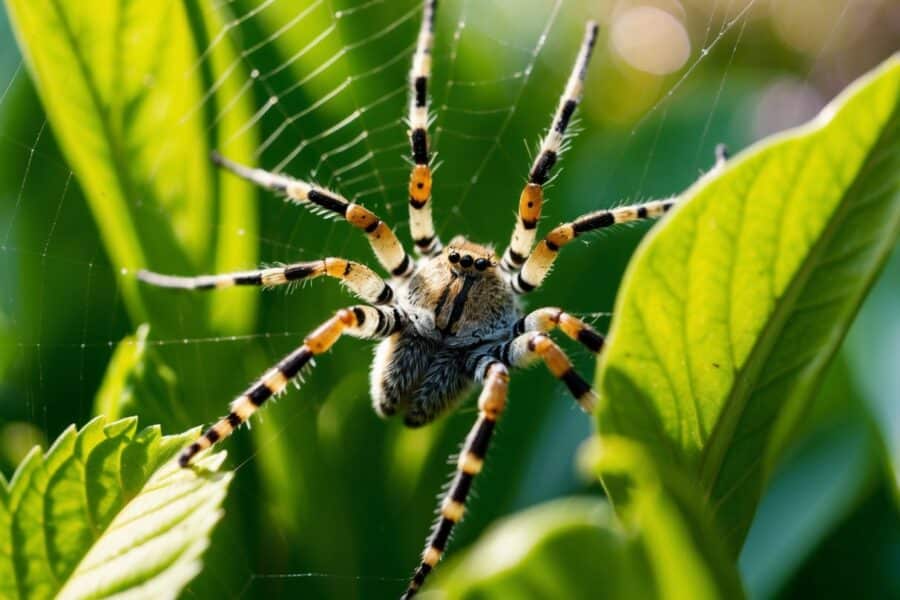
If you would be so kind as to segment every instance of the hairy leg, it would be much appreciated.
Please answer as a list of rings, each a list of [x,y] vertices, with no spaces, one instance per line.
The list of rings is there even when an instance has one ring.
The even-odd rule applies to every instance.
[[[385,304],[393,301],[394,293],[390,285],[364,264],[340,258],[329,257],[321,260],[288,264],[283,266],[233,273],[187,277],[161,274],[145,270],[139,271],[137,275],[140,281],[158,287],[189,290],[210,290],[242,285],[273,287],[313,279],[323,275],[337,279],[355,295],[365,301],[377,304]]]
[[[195,455],[229,436],[270,398],[282,392],[290,381],[317,355],[327,352],[342,335],[371,339],[381,339],[391,334],[398,328],[403,317],[397,309],[381,308],[366,306],[356,306],[342,309],[307,336],[301,346],[286,356],[231,402],[229,414],[210,427],[203,435],[184,450],[179,457],[179,464],[183,467],[188,466]]]

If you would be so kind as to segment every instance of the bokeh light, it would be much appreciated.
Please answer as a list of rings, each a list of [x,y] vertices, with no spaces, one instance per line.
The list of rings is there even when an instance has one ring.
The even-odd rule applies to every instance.
[[[753,123],[753,136],[757,139],[801,124],[813,118],[826,103],[825,99],[810,83],[791,77],[783,77],[776,80],[764,88],[754,101],[755,105],[755,113]]]
[[[665,75],[679,70],[687,62],[691,52],[691,43],[684,24],[670,12],[652,5],[640,5],[627,8],[615,15],[611,26],[610,41],[611,46],[620,57],[633,68],[656,75]]]

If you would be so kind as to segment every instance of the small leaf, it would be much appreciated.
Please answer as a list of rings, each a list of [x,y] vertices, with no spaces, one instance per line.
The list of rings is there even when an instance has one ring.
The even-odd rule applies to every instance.
[[[158,426],[137,431],[137,419],[131,418],[108,423],[100,416],[77,431],[70,426],[43,456],[37,446],[22,462],[9,483],[0,477],[0,533],[0,598],[94,598],[126,593],[135,598],[174,597],[200,570],[200,556],[208,544],[212,528],[222,515],[221,507],[231,475],[216,472],[224,459],[224,452],[204,457],[194,469],[180,469],[172,458],[197,432],[193,430],[177,436],[161,436]]]
[[[863,298],[897,239],[900,217],[900,56],[893,57],[830,104],[813,123],[759,144],[689,190],[676,212],[647,238],[635,256],[624,281],[598,379],[602,400],[597,416],[601,435],[620,435],[640,442],[667,469],[679,465],[709,504],[725,534],[732,554],[737,554],[767,480],[808,407],[826,366],[838,347]],[[614,503],[624,506],[625,491],[609,485]]]

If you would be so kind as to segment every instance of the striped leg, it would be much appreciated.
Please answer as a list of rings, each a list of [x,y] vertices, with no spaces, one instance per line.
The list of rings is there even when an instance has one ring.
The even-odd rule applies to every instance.
[[[496,423],[506,404],[509,377],[507,367],[497,360],[490,360],[481,370],[479,379],[483,379],[483,386],[478,401],[479,415],[464,444],[459,457],[456,474],[442,501],[440,511],[441,515],[434,527],[426,545],[421,561],[402,598],[406,599],[413,597],[442,556],[454,526],[463,518],[466,501],[474,478],[481,470]]]
[[[179,457],[179,464],[183,467],[188,466],[195,455],[230,435],[236,428],[249,419],[252,414],[271,397],[283,391],[290,380],[298,375],[303,367],[310,363],[314,356],[327,352],[342,335],[368,339],[384,339],[397,330],[403,317],[397,309],[378,308],[367,306],[356,306],[341,310],[306,337],[302,346],[286,356],[231,403],[229,414],[211,427],[196,441],[186,448]]]
[[[350,202],[338,194],[303,181],[291,177],[241,165],[214,152],[212,158],[214,162],[237,175],[273,192],[283,194],[291,201],[327,215],[336,215],[344,218],[352,225],[365,233],[374,252],[381,265],[395,277],[407,277],[412,273],[414,265],[393,231],[373,213],[360,205]]]
[[[144,270],[137,272],[138,279],[148,284],[159,287],[190,290],[202,290],[219,289],[239,285],[270,287],[301,282],[319,277],[323,275],[337,279],[355,295],[365,301],[376,304],[390,303],[394,297],[393,291],[389,284],[364,264],[340,258],[329,257],[316,261],[295,263],[277,267],[234,273],[188,277],[166,275]]]
[[[571,339],[580,343],[592,352],[596,354],[601,351],[605,341],[603,336],[582,320],[558,308],[552,307],[546,307],[535,310],[518,321],[514,327],[514,334],[519,335],[526,332],[535,332],[548,333],[554,329],[558,328]]]
[[[495,352],[496,357],[504,363],[514,367],[526,367],[538,359],[542,360],[552,375],[563,382],[584,411],[588,413],[592,413],[597,401],[597,395],[588,383],[575,371],[571,362],[561,348],[545,333],[532,331],[524,333],[498,347]]]
[[[512,288],[518,295],[532,291],[540,285],[550,270],[561,247],[583,234],[594,230],[632,221],[661,216],[677,203],[675,198],[668,199],[652,201],[642,204],[598,211],[581,216],[571,222],[563,224],[553,229],[531,252],[517,276],[512,279]]]
[[[515,274],[520,268],[531,250],[535,238],[537,225],[541,212],[543,200],[543,186],[549,179],[551,170],[562,150],[567,128],[582,96],[585,77],[597,36],[598,28],[596,22],[588,22],[581,48],[574,64],[566,87],[561,99],[550,128],[542,141],[540,151],[531,168],[528,180],[520,196],[517,221],[510,243],[503,255],[501,267],[508,274]]]
[[[414,164],[411,173],[409,187],[409,202],[410,230],[417,251],[424,256],[433,256],[441,251],[442,246],[435,233],[432,216],[431,197],[432,177],[427,130],[429,117],[428,110],[428,82],[431,72],[436,0],[424,0],[423,17],[410,73],[410,82],[411,90],[409,112],[409,136]]]

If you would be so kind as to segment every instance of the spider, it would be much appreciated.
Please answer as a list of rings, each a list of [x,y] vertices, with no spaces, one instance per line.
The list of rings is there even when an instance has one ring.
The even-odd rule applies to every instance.
[[[558,308],[547,307],[523,313],[518,298],[540,287],[563,246],[588,232],[626,222],[661,216],[675,204],[675,197],[586,214],[553,229],[534,246],[543,199],[543,188],[561,152],[567,129],[581,98],[585,77],[599,28],[590,21],[562,97],[521,192],[513,235],[500,260],[490,245],[477,244],[457,235],[445,247],[435,234],[431,206],[432,175],[428,133],[429,117],[428,83],[431,72],[436,0],[426,0],[410,75],[409,133],[412,161],[409,189],[410,230],[418,257],[412,259],[389,226],[370,210],[322,187],[284,175],[241,165],[213,152],[214,163],[301,206],[341,217],[365,234],[381,266],[391,275],[387,281],[362,263],[333,257],[238,273],[184,277],[141,271],[138,279],[155,286],[193,290],[217,289],[237,285],[273,287],[324,276],[337,279],[365,303],[340,310],[306,337],[303,342],[230,403],[230,411],[180,454],[179,464],[186,468],[197,454],[230,435],[270,398],[284,391],[288,383],[316,356],[326,352],[344,335],[378,341],[371,369],[370,392],[374,409],[383,419],[400,413],[407,427],[424,426],[456,405],[472,386],[480,384],[478,416],[460,451],[456,471],[440,505],[440,514],[403,597],[412,598],[443,555],[454,526],[463,518],[466,501],[475,476],[481,471],[493,433],[506,404],[510,371],[541,360],[553,376],[562,381],[585,412],[591,412],[598,398],[589,383],[574,371],[570,360],[549,334],[555,328],[596,354],[602,350],[605,338],[582,320]]]

